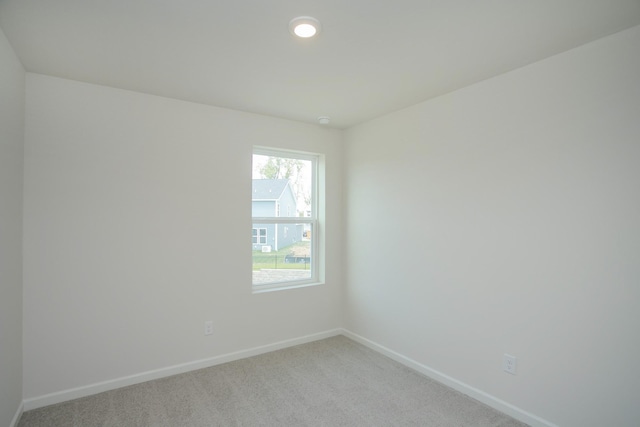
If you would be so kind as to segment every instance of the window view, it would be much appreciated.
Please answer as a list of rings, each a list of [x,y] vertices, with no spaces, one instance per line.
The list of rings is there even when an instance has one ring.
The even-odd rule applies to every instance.
[[[290,285],[295,285],[317,281],[314,234],[317,225],[315,196],[316,192],[315,179],[317,159],[312,156],[286,152],[255,149],[253,154],[252,199],[252,245],[253,281],[254,289],[265,289]]]
[[[266,245],[266,229],[264,228],[253,228],[253,234],[252,232],[253,237],[252,241],[254,245],[255,244]]]

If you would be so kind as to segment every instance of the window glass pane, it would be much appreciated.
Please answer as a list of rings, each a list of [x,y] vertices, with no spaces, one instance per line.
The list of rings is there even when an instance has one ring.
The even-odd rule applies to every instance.
[[[270,156],[253,154],[252,210],[252,217],[310,217],[312,213],[312,161],[302,159]]]
[[[285,224],[253,224],[254,228],[266,227],[265,241],[253,245],[253,285],[259,285],[281,282],[308,280],[312,278],[312,224],[307,223],[295,224],[289,223]],[[281,246],[276,249],[275,236],[279,236]]]

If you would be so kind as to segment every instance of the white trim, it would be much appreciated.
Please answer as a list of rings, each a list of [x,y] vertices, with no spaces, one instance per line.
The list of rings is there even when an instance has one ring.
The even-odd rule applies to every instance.
[[[324,284],[324,251],[319,249],[324,247],[324,234],[319,233],[324,216],[324,207],[320,199],[320,193],[324,191],[324,182],[320,182],[319,176],[325,174],[324,165],[324,156],[319,153],[304,152],[293,150],[259,146],[253,146],[252,156],[258,155],[307,161],[311,163],[311,217],[284,217],[280,216],[262,217],[252,216],[252,225],[276,224],[273,237],[275,251],[280,251],[278,229],[278,224],[310,224],[312,229],[312,236],[310,244],[310,266],[311,278],[302,280],[270,282],[265,284],[256,284],[252,282],[252,294],[268,291],[278,291],[296,287]],[[289,180],[283,190],[283,194],[288,185],[291,192],[295,194]],[[252,202],[257,200],[252,197]],[[276,206],[277,211],[281,210]],[[281,195],[276,201],[280,199]]]
[[[305,151],[294,150],[286,148],[279,148],[254,145],[252,152],[254,154],[266,156],[291,158],[312,161],[318,157],[318,153]]]
[[[363,345],[429,377],[467,395],[493,408],[534,427],[558,427],[557,425],[508,403],[405,356],[343,328],[331,330],[265,345],[204,359],[140,373],[129,376],[53,393],[24,400],[21,404],[16,413],[9,427],[16,427],[23,412],[34,409],[136,384],[221,364],[331,337],[339,335],[343,335]]]
[[[316,221],[316,219],[309,217],[252,217],[252,222],[255,224],[304,224],[308,223],[310,224]]]
[[[269,284],[259,285],[254,285],[254,289],[251,293],[256,294],[275,291],[279,291],[287,289],[293,289],[309,287],[322,285],[326,284],[323,282],[309,282],[305,280],[305,281],[274,282]]]
[[[408,367],[452,388],[481,402],[516,419],[528,424],[533,427],[558,427],[557,425],[535,415],[521,409],[511,404],[473,387],[445,374],[420,363],[403,355],[383,346],[345,329],[342,329],[342,334],[347,337]]]
[[[30,410],[75,399],[148,381],[209,367],[278,350],[339,335],[341,334],[340,328],[326,331],[248,349],[176,365],[119,378],[52,393],[24,400],[23,405],[23,410]]]
[[[21,402],[10,424],[9,423],[9,427],[17,427],[17,426],[24,411],[24,402]]]

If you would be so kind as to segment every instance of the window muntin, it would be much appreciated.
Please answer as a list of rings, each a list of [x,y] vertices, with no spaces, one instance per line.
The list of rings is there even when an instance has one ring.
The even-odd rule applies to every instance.
[[[319,279],[318,258],[318,217],[317,176],[318,156],[311,154],[259,148],[255,148],[253,153],[252,218],[253,230],[265,230],[263,239],[254,234],[252,244],[252,282],[254,291],[268,290],[317,283]],[[280,208],[284,204],[286,209]]]
[[[258,245],[266,245],[267,239],[267,232],[266,228],[253,228],[252,231],[252,243]]]

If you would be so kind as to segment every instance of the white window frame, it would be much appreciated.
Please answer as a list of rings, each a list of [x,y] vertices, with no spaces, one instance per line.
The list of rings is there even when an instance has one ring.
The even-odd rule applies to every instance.
[[[267,229],[265,228],[256,227],[252,227],[252,241],[255,236],[256,238],[256,242],[252,242],[252,244],[259,245],[266,245],[267,241]],[[260,235],[260,230],[264,230],[264,235]],[[253,230],[256,230],[256,235],[254,236],[253,235]],[[264,239],[264,242],[261,240]]]
[[[320,154],[268,147],[254,146],[251,154],[298,159],[312,162],[311,183],[311,216],[293,217],[252,217],[252,229],[254,224],[275,224],[284,224],[293,227],[302,224],[308,224],[311,230],[311,241],[310,252],[311,260],[310,277],[306,279],[275,282],[264,284],[252,284],[253,293],[257,293],[317,285],[321,284],[324,276],[324,261],[321,256],[322,237],[321,226],[319,218],[324,211],[320,203],[320,189],[324,187],[319,185],[320,168],[324,166],[323,156]]]

